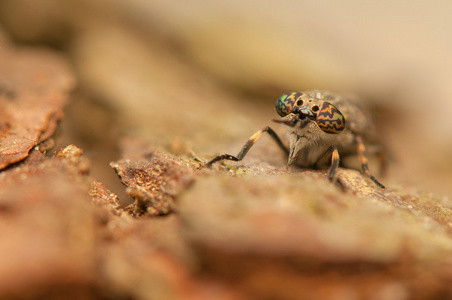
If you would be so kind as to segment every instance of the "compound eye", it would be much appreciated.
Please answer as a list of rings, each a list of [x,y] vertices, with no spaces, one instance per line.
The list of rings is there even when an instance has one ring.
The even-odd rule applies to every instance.
[[[337,134],[345,129],[345,117],[335,106],[328,102],[324,102],[317,115],[316,122],[320,129],[325,132],[331,134]]]
[[[302,92],[293,92],[291,93],[283,94],[277,101],[275,105],[276,112],[282,117],[284,117],[292,112],[294,106],[298,105],[298,102],[303,100],[297,99],[302,96]]]

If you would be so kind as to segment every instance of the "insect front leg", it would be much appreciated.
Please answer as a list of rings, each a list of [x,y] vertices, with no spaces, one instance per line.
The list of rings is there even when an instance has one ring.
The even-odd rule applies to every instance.
[[[212,161],[207,162],[205,166],[210,167],[214,163],[223,160],[241,161],[246,155],[250,149],[262,135],[265,131],[269,134],[277,144],[282,151],[287,155],[289,154],[288,148],[283,144],[281,140],[275,132],[275,131],[268,126],[257,132],[252,136],[250,138],[243,147],[237,156],[226,154],[220,155],[211,160]]]
[[[355,140],[357,144],[357,150],[359,157],[363,173],[369,177],[376,185],[385,190],[385,186],[383,185],[372,175],[370,173],[366,156],[366,153],[365,146],[361,137],[357,135],[355,135]]]
[[[339,165],[339,154],[336,146],[332,145],[325,152],[320,158],[315,165],[317,169],[321,166],[326,165],[330,157],[331,157],[331,165],[327,176],[330,181],[333,181]]]

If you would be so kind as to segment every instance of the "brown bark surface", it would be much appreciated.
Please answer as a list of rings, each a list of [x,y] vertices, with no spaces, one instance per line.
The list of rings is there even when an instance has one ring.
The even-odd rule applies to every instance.
[[[58,121],[64,116],[63,108],[67,100],[67,95],[74,85],[74,78],[68,68],[68,64],[58,56],[43,50],[17,49],[4,45],[0,55],[0,169],[27,157],[31,149],[39,143],[46,140],[53,135]]]
[[[178,46],[110,17],[88,14],[99,4],[87,2],[67,17],[49,0],[42,19],[30,19],[37,27],[25,23],[14,37],[21,39],[20,32],[29,34],[27,41],[54,42],[63,49],[62,53],[37,47],[11,46],[5,34],[0,34],[0,240],[0,299],[370,299],[396,300],[415,299],[452,299],[452,204],[450,199],[401,181],[409,181],[412,169],[421,168],[422,160],[409,159],[408,168],[394,159],[389,160],[389,177],[376,176],[388,187],[385,191],[354,169],[340,167],[337,174],[340,184],[327,181],[326,170],[287,169],[282,153],[268,136],[263,136],[242,162],[224,161],[203,169],[204,162],[221,153],[238,153],[248,137],[271,122],[275,115],[270,102],[255,100],[256,96],[221,83],[180,54]],[[379,125],[378,132],[392,150],[409,158],[409,138],[416,142],[416,133],[389,121]],[[8,8],[13,16],[29,6],[15,7],[23,1],[0,3],[0,18]],[[57,150],[51,155],[49,149],[58,130]],[[434,182],[448,178],[438,175],[424,180]],[[283,127],[273,124],[275,131],[284,136]],[[77,79],[81,87],[68,95]],[[11,20],[11,32],[21,27]],[[438,155],[446,168],[450,162]],[[371,171],[376,163],[370,157]],[[387,108],[387,116],[394,112]]]

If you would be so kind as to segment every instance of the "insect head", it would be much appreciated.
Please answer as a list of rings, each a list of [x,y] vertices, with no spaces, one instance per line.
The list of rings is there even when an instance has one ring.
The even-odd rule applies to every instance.
[[[303,93],[299,92],[293,92],[291,93],[283,94],[277,101],[275,107],[277,113],[282,117],[284,117],[291,113],[295,114],[300,120],[304,120],[309,119],[315,121],[319,128],[326,133],[331,134],[335,134],[339,133],[345,129],[345,117],[335,106],[328,102],[321,101],[321,105],[312,105],[307,103],[302,99]]]

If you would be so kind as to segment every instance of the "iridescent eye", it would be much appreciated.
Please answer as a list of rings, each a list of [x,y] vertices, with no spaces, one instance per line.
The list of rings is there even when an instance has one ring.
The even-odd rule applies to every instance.
[[[284,117],[292,112],[293,108],[297,102],[297,99],[302,96],[302,92],[293,92],[291,93],[283,94],[277,101],[275,105],[276,112],[282,117]]]
[[[328,102],[324,102],[316,118],[316,122],[320,129],[325,132],[331,134],[337,134],[345,129],[345,117],[335,106]]]

